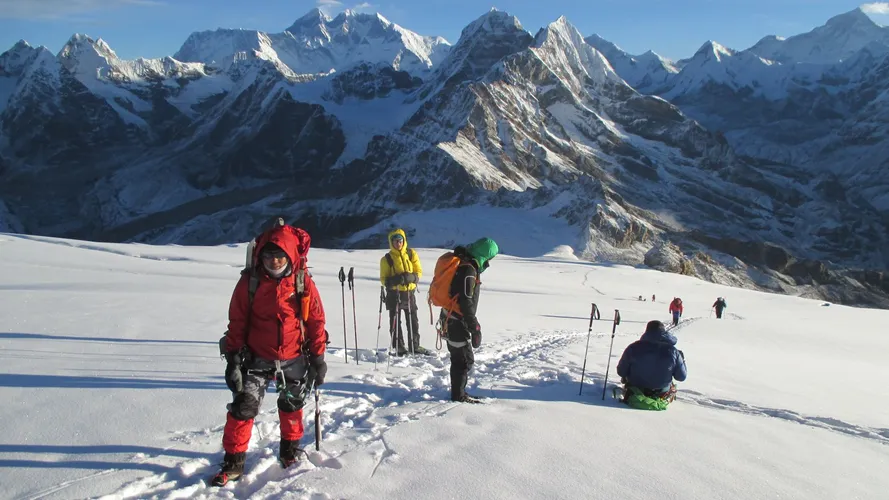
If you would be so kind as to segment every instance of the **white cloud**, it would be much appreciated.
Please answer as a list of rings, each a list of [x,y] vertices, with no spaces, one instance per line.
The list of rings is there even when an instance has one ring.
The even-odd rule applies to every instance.
[[[331,15],[335,12],[341,10],[342,2],[338,0],[317,0],[316,5],[323,13],[327,15]]]
[[[863,4],[860,7],[863,12],[870,14],[889,14],[889,3],[885,2],[875,2],[871,3]]]
[[[0,0],[0,18],[17,19],[56,19],[71,15],[92,12],[112,8],[130,5],[135,6],[155,6],[166,5],[165,1],[151,0],[25,0]]]
[[[328,15],[333,15],[346,9],[358,12],[366,11],[374,9],[376,6],[366,1],[357,4],[353,6],[348,7],[340,0],[316,0],[316,6],[323,12]]]

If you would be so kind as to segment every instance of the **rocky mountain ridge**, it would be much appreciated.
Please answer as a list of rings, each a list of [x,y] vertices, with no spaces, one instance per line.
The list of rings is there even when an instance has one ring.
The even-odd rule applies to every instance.
[[[57,55],[21,42],[0,57],[0,229],[101,240],[212,244],[248,239],[262,219],[281,213],[311,230],[318,245],[375,246],[388,225],[399,224],[404,215],[476,207],[533,212],[574,229],[570,244],[580,258],[651,266],[729,284],[807,295],[848,303],[887,305],[887,218],[881,204],[888,176],[871,144],[883,144],[882,96],[886,66],[877,36],[846,57],[866,27],[850,22],[854,36],[843,37],[843,61],[813,70],[811,61],[777,62],[750,51],[737,52],[709,41],[695,56],[676,65],[652,53],[631,57],[603,39],[584,37],[563,17],[531,35],[514,16],[493,9],[466,27],[455,44],[409,32],[382,17],[348,12],[331,19],[314,10],[277,35],[239,29],[194,33],[172,58],[122,62],[105,42],[76,34]],[[815,115],[839,133],[820,137],[818,123],[787,131],[815,136],[791,154],[771,154],[766,142],[738,142],[768,127],[763,118],[794,113],[810,123]],[[844,135],[866,145],[854,166],[802,168],[794,158],[841,155],[849,143],[836,143]],[[777,58],[812,56],[791,38],[781,44],[761,42],[757,50]],[[408,226],[415,246],[441,246],[452,242]],[[807,82],[806,91],[771,92],[787,82]],[[772,68],[767,84],[750,78],[751,68]],[[712,112],[721,99],[739,115]],[[771,145],[780,142],[780,121],[771,125]],[[865,112],[873,114],[867,125],[849,118]],[[845,89],[818,98],[818,88]],[[546,235],[546,227],[527,230]]]

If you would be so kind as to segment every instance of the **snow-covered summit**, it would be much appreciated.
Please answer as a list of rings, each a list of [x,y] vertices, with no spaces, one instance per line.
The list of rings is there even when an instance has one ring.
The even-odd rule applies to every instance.
[[[59,62],[80,81],[92,89],[96,81],[134,82],[151,79],[204,74],[203,64],[183,63],[169,56],[161,58],[150,59],[140,58],[132,61],[119,58],[113,49],[101,38],[96,39],[84,34],[74,34],[57,55]]]
[[[627,85],[624,81],[617,75],[607,59],[597,50],[586,42],[581,34],[563,15],[536,34],[532,50],[565,82],[569,82],[573,92],[578,93],[586,81],[591,81],[600,83],[608,81],[618,85]]]
[[[0,55],[0,76],[9,75],[18,75],[24,68],[33,58],[37,54],[37,49],[33,47],[24,40],[19,40],[12,48]]]
[[[801,63],[832,64],[851,56],[866,46],[875,42],[885,47],[884,52],[889,52],[889,27],[881,27],[859,8],[836,16],[828,20],[825,25],[817,27],[806,33],[784,38],[773,36],[766,36],[747,50],[764,58],[784,63]]]
[[[174,57],[178,60],[201,62],[226,68],[235,60],[247,55],[279,63],[295,74],[326,74],[332,71],[342,71],[361,63],[387,63],[396,69],[418,74],[427,73],[445,57],[450,47],[447,41],[440,37],[422,36],[391,22],[380,14],[368,14],[347,10],[332,18],[317,9],[313,9],[282,32],[271,34],[253,30],[221,29],[192,33]]]
[[[677,65],[672,61],[650,50],[640,55],[631,55],[613,43],[596,34],[585,37],[585,42],[603,54],[617,73],[628,83],[636,89],[642,92],[654,91],[664,86],[667,81],[675,74],[679,72]]]
[[[492,7],[488,12],[482,15],[468,25],[461,31],[460,42],[477,39],[480,36],[487,36],[510,35],[518,31],[527,32],[516,17]]]
[[[442,63],[431,80],[436,85],[445,81],[445,86],[462,81],[473,80],[487,73],[495,63],[507,55],[518,52],[529,47],[533,41],[531,34],[525,30],[517,18],[505,12],[493,8],[462,29],[460,38],[452,48],[448,56]]]
[[[107,77],[114,72],[120,60],[116,54],[106,42],[100,38],[95,40],[87,35],[81,34],[74,34],[60,51],[58,57],[62,65],[79,79],[90,78],[100,78]]]
[[[295,35],[306,35],[319,36],[323,33],[319,30],[332,20],[331,18],[318,8],[314,8],[304,15],[296,20],[285,32],[289,32]]]
[[[747,51],[737,51],[713,41],[707,41],[685,64],[680,72],[670,80],[670,90],[662,95],[669,99],[694,92],[712,84],[724,85],[734,90],[748,87],[756,93],[772,97],[783,95],[786,91],[781,84],[793,68],[786,67]]]
[[[714,58],[716,62],[721,62],[724,58],[733,56],[737,53],[735,50],[728,48],[712,40],[707,40],[696,52],[691,59]]]

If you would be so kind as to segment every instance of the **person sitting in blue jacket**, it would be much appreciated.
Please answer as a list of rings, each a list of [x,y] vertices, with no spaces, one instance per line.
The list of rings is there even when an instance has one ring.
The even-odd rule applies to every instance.
[[[654,410],[664,410],[675,398],[676,388],[672,380],[685,381],[687,376],[687,368],[683,352],[675,347],[678,339],[668,332],[661,321],[649,321],[645,331],[639,340],[629,345],[625,350],[617,366],[617,371],[625,385],[623,402],[635,408]]]

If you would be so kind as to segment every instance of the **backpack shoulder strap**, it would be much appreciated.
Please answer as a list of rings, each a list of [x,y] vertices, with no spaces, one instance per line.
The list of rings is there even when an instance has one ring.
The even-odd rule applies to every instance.
[[[390,268],[390,270],[394,271],[394,262],[392,257],[390,253],[388,251],[385,255],[385,257]]]
[[[252,305],[255,295],[257,289],[259,284],[259,278],[258,274],[254,271],[246,271],[249,275],[248,288],[248,302],[250,305],[252,311]]]
[[[297,295],[303,295],[305,291],[305,276],[306,272],[304,268],[300,268],[297,272],[294,279],[296,290]]]
[[[246,347],[247,343],[247,339],[249,335],[251,324],[250,326],[252,315],[252,306],[257,288],[259,284],[259,278],[258,274],[255,270],[255,268],[244,268],[241,272],[242,276],[244,275],[248,276],[248,306],[244,344]]]

